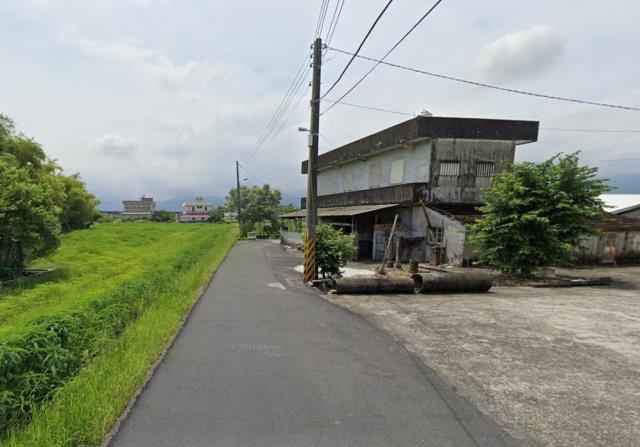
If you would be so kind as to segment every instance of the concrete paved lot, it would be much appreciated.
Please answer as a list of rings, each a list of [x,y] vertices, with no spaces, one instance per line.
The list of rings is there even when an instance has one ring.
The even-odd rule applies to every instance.
[[[612,287],[559,289],[537,289],[524,287],[494,288],[490,294],[394,296],[348,296],[326,295],[327,300],[356,312],[402,341],[408,349],[416,353],[432,368],[515,436],[533,444],[556,446],[640,446],[640,289],[640,267],[573,270],[572,272],[594,276],[611,275],[615,281]]]
[[[111,445],[120,447],[205,446],[367,446],[414,446],[486,447],[519,445],[492,421],[451,390],[390,337],[351,313],[328,303],[310,289],[303,287],[293,269],[299,260],[271,241],[243,241],[235,245],[131,412]]]

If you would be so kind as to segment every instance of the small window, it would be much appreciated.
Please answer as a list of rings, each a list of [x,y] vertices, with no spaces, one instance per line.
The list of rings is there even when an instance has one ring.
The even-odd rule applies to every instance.
[[[372,188],[380,187],[381,185],[380,181],[381,175],[381,167],[380,163],[375,163],[370,165],[369,172],[369,187]]]
[[[404,159],[400,159],[392,161],[391,165],[390,184],[398,184],[403,182],[404,178]]]
[[[456,161],[440,161],[440,176],[459,176],[460,172],[460,162]]]
[[[443,227],[430,227],[429,236],[429,242],[434,243],[442,243],[444,239],[443,235],[444,235]]]
[[[495,163],[493,162],[477,162],[476,167],[476,176],[479,177],[488,177],[492,176],[495,170]]]

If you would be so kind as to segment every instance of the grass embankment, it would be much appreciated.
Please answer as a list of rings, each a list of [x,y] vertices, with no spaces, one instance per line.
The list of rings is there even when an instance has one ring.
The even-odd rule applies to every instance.
[[[104,225],[67,235],[57,253],[37,264],[63,266],[63,273],[35,285],[17,285],[0,295],[0,405],[7,433],[0,446],[98,445],[127,405],[129,399],[142,382],[149,368],[179,325],[184,314],[196,298],[197,291],[219,264],[235,240],[234,227],[223,225],[135,224]]]

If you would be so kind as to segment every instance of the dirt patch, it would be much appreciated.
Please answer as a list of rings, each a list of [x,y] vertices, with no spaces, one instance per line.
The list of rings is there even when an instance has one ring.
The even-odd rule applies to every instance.
[[[583,269],[563,272],[579,276],[610,276],[615,280],[611,287],[585,287],[562,289],[538,289],[527,287],[494,287],[489,294],[350,296],[326,295],[326,299],[362,315],[373,323],[396,337],[467,397],[524,443],[555,446],[637,446],[640,435],[640,267]]]

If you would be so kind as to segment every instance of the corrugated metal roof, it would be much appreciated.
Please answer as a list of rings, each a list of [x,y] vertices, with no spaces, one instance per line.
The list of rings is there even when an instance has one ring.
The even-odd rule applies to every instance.
[[[483,205],[478,203],[466,203],[444,202],[437,202],[433,203],[428,203],[427,206],[436,211],[449,216],[465,225],[473,223],[482,217],[482,213],[476,208]]]
[[[604,201],[607,206],[605,209],[608,212],[615,214],[635,209],[640,207],[640,194],[603,194],[599,198]]]
[[[380,210],[399,206],[399,204],[364,205],[345,207],[336,207],[318,208],[318,217],[348,217]],[[306,211],[305,209],[279,216],[285,218],[302,218],[306,217]]]

